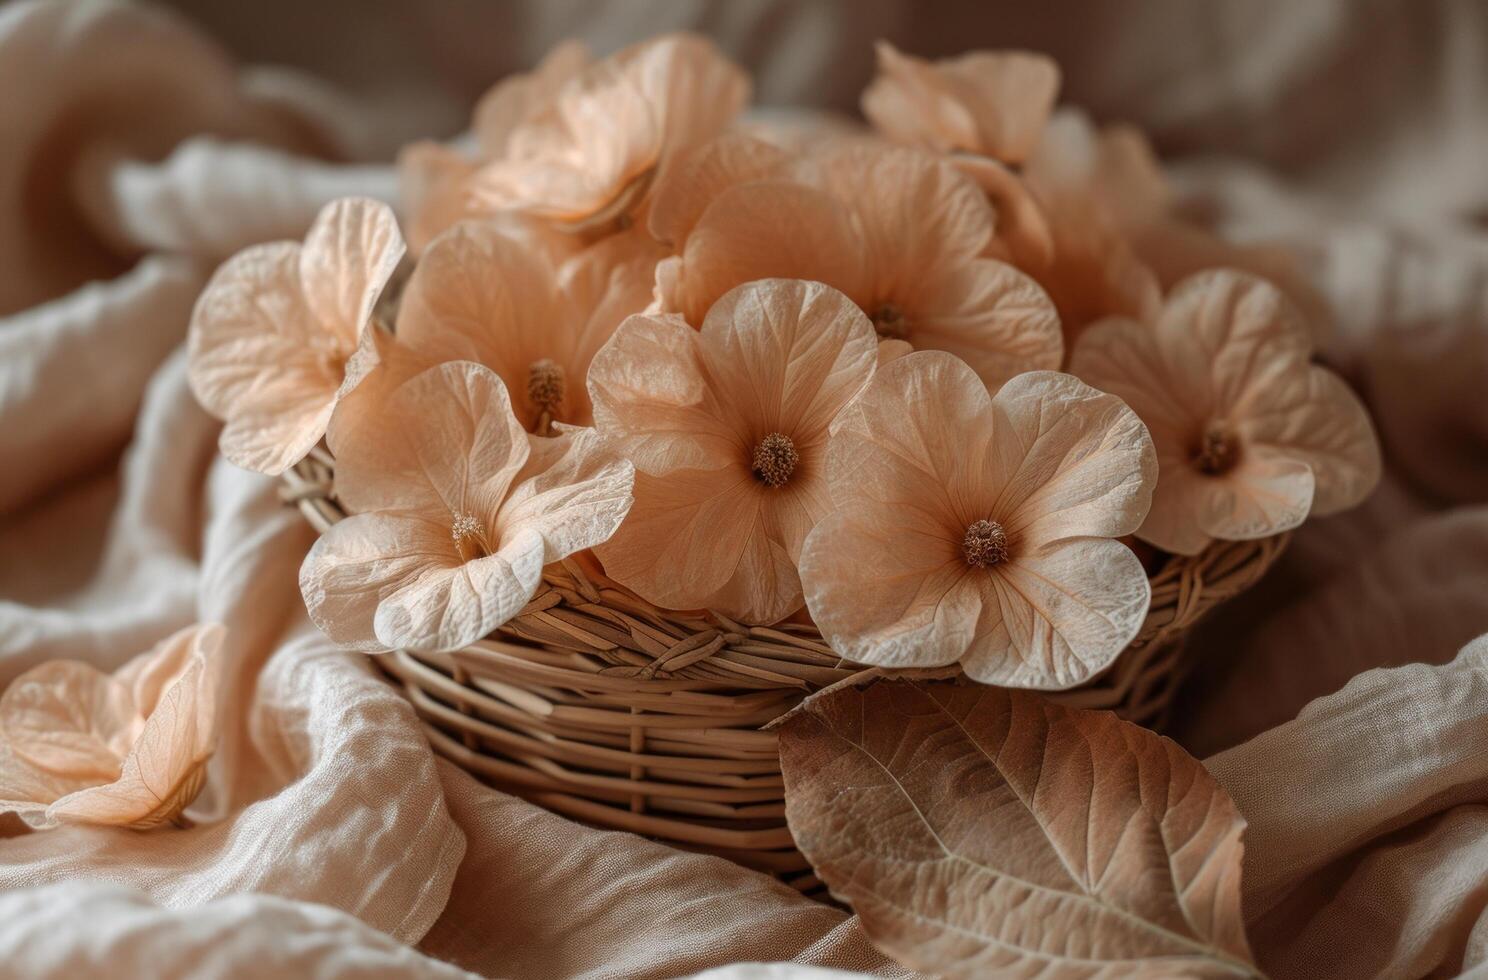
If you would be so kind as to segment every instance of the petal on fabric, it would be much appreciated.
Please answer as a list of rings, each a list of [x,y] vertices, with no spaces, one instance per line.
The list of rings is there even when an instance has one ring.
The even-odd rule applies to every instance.
[[[925,278],[911,287],[904,304],[910,321],[907,339],[917,349],[945,350],[965,360],[993,391],[1014,375],[1028,371],[1058,369],[1064,357],[1064,341],[1057,310],[1047,294],[1036,282],[1008,264],[990,259],[975,259],[937,273],[928,271]]]
[[[861,110],[877,129],[898,142],[920,144],[942,151],[979,149],[976,122],[970,110],[956,97],[947,78],[925,60],[901,53],[888,41],[876,42],[877,74],[861,96]]]
[[[150,650],[134,658],[114,673],[114,679],[130,690],[135,709],[139,714],[148,717],[155,709],[165,691],[181,677],[198,657],[214,657],[222,642],[225,631],[220,624],[195,624],[172,634]]]
[[[315,542],[300,568],[299,582],[310,619],[336,643],[370,652],[389,648],[377,638],[374,624],[380,602],[422,577],[439,574],[461,563],[448,524],[405,514],[355,514],[333,525]]]
[[[503,379],[524,427],[532,427],[541,410],[530,404],[527,395],[531,365],[544,358],[568,366],[581,327],[559,294],[556,271],[543,254],[503,234],[486,222],[465,222],[443,234],[426,249],[404,293],[398,318],[397,337],[410,349],[434,361],[468,360],[487,365]],[[580,379],[567,379],[570,387],[579,388]]]
[[[496,529],[501,541],[530,530],[540,535],[546,548],[544,562],[551,563],[609,540],[629,512],[633,499],[634,469],[631,463],[608,451],[596,430],[583,428],[551,441],[565,444],[564,452],[541,472],[516,485],[497,516]]]
[[[727,424],[725,413],[711,385],[701,352],[698,332],[677,316],[634,315],[624,322],[591,362],[587,381],[597,429],[640,469],[657,475],[684,468],[715,469],[745,460],[750,450],[743,437]]]
[[[805,185],[779,179],[737,185],[721,193],[706,210],[687,240],[673,289],[659,294],[664,310],[682,314],[688,322],[698,326],[715,301],[735,285],[763,278],[793,278],[820,281],[839,289],[861,305],[869,301],[865,252],[849,211],[829,194]]]
[[[498,82],[479,99],[473,111],[471,129],[484,158],[495,158],[506,152],[510,135],[520,124],[548,107],[564,85],[588,66],[592,55],[584,42],[567,38],[551,49],[531,72],[511,75]]]
[[[770,178],[783,170],[788,157],[780,148],[738,132],[726,132],[693,152],[666,176],[658,181],[648,216],[648,231],[658,241],[678,248],[682,245],[708,206],[720,193],[737,184]]]
[[[450,567],[429,567],[386,596],[377,605],[373,630],[384,647],[429,652],[453,651],[481,639],[516,615],[531,599],[541,581],[545,550],[541,534],[531,530],[520,530],[509,540],[503,540],[497,553]]]
[[[469,361],[454,361],[432,367],[403,384],[390,395],[379,417],[383,424],[350,426],[342,435],[336,482],[338,497],[350,511],[401,510],[435,521],[463,515],[492,518],[529,453],[527,435],[514,416],[502,381],[486,367]]]
[[[635,475],[634,501],[626,518],[612,538],[595,549],[608,575],[658,606],[676,609],[702,608],[737,573],[752,537],[757,534],[762,486],[742,464],[711,469],[674,469],[656,477],[639,470]]]
[[[967,364],[944,352],[919,351],[884,364],[869,384],[840,416],[828,449],[828,473],[834,505],[841,507],[863,501],[924,510],[936,520],[961,528],[986,517],[996,488],[985,486],[996,419],[988,391]]]
[[[327,205],[317,217],[306,238],[299,257],[300,278],[307,305],[325,329],[336,334],[347,349],[354,348],[380,294],[404,253],[404,244],[393,213],[386,204],[364,198],[344,198]]]
[[[969,569],[961,557],[955,531],[933,515],[912,506],[863,501],[824,517],[808,536],[801,553],[800,573],[805,599],[813,619],[835,651],[851,661],[892,668],[944,666],[955,662],[971,647],[982,606],[980,591],[965,584]]]
[[[1150,582],[1139,558],[1123,544],[1111,539],[1094,538],[1059,542],[1029,554],[1020,554],[987,572],[985,594],[995,595],[1006,631],[1006,645],[990,643],[961,658],[967,675],[983,683],[1044,690],[1063,690],[1085,682],[1109,667],[1140,629],[1150,604]]]
[[[1198,527],[1208,535],[1225,540],[1249,540],[1268,537],[1299,526],[1308,516],[1313,500],[1315,483],[1313,471],[1304,461],[1249,450],[1233,470],[1218,477],[1203,477],[1204,487],[1196,514]]]
[[[701,327],[699,344],[703,361],[725,411],[739,419],[738,426],[753,442],[771,433],[784,433],[800,445],[823,439],[836,416],[873,374],[877,358],[878,339],[869,320],[847,295],[821,283],[790,279],[771,279],[747,283],[730,290],[713,305]]]
[[[1158,475],[1157,456],[1146,427],[1131,409],[1116,396],[1100,392],[1070,375],[1056,372],[1031,372],[1012,379],[992,398],[996,423],[991,444],[1000,485],[992,513],[1020,548],[1037,549],[1049,542],[1077,536],[1118,537],[1136,531],[1147,514]]]
[[[195,644],[185,670],[166,688],[125,759],[117,781],[81,790],[57,800],[48,810],[48,815],[60,822],[146,827],[173,819],[194,799],[201,787],[204,767],[217,743],[216,703],[221,663],[216,654],[221,630],[216,630],[216,640]]]
[[[1365,408],[1343,379],[1325,367],[1313,366],[1299,376],[1289,376],[1285,383],[1271,387],[1254,412],[1236,425],[1244,438],[1262,453],[1288,457],[1306,463],[1313,472],[1315,484],[1311,513],[1321,517],[1359,504],[1379,482],[1382,465],[1378,441]]]
[[[305,303],[299,271],[301,248],[297,243],[282,242],[250,247],[234,255],[217,270],[196,304],[190,326],[188,375],[194,395],[209,412],[228,423],[221,448],[229,460],[242,467],[275,476],[300,459],[321,437],[354,343],[324,329]]]
[[[0,735],[12,751],[35,767],[61,777],[102,782],[117,778],[122,758],[137,735],[142,719],[134,704],[129,687],[89,665],[73,660],[54,660],[28,670],[9,685],[0,699]]]
[[[45,812],[53,801],[96,783],[96,777],[61,774],[37,765],[16,753],[0,738],[0,813],[15,813],[29,826],[40,829],[53,826],[54,822]]]

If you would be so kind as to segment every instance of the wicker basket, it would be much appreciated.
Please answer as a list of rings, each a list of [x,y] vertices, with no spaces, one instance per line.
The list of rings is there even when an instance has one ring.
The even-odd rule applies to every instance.
[[[836,656],[811,626],[744,627],[715,614],[661,611],[577,560],[549,567],[534,601],[494,635],[458,652],[441,654],[394,652],[374,658],[413,702],[435,750],[485,781],[589,824],[636,832],[775,874],[804,891],[820,885],[794,846],[784,818],[783,785],[774,733],[761,729],[811,693],[863,669]],[[1218,542],[1196,557],[1172,557],[1153,575],[1150,611],[1140,633],[1111,669],[1087,686],[1054,695],[1067,704],[1112,710],[1147,727],[1160,727],[1182,674],[1182,633],[1211,607],[1253,585],[1284,549],[1287,535],[1251,542]],[[321,533],[345,515],[333,498],[333,459],[319,450],[285,475],[282,491]]]

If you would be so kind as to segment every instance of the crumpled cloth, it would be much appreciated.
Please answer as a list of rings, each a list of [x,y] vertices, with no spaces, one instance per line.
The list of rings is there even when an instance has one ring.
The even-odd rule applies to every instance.
[[[0,817],[0,974],[62,978],[82,975],[400,977],[826,977],[903,974],[870,946],[855,918],[734,865],[620,833],[592,830],[488,788],[432,754],[410,707],[361,655],[339,652],[306,622],[295,576],[313,533],[267,479],[232,468],[215,454],[216,425],[191,400],[181,344],[193,299],[220,258],[255,240],[300,236],[322,202],[349,192],[396,199],[390,167],[356,162],[380,144],[374,113],[300,78],[241,70],[187,24],[154,8],[90,0],[0,8],[0,345],[0,686],[44,659],[73,656],[109,670],[190,621],[222,621],[229,629],[222,741],[189,829],[149,833],[73,828],[34,833]],[[1257,958],[1273,977],[1449,975],[1488,966],[1488,640],[1462,646],[1488,630],[1488,324],[1488,235],[1445,210],[1403,226],[1360,201],[1332,202],[1223,161],[1180,168],[1183,200],[1239,237],[1287,236],[1340,314],[1325,353],[1369,399],[1390,460],[1387,482],[1364,508],[1307,526],[1272,575],[1193,636],[1194,674],[1182,697],[1174,734],[1220,779],[1248,820],[1244,905]]]

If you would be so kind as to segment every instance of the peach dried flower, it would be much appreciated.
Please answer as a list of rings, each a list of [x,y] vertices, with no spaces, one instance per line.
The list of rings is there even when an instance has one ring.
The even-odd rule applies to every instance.
[[[532,450],[499,377],[482,365],[460,360],[430,368],[397,387],[380,406],[343,427],[337,440],[337,497],[352,515],[331,527],[312,548],[301,569],[300,586],[312,620],[335,641],[361,649],[454,650],[478,640],[514,616],[535,595],[544,566],[607,539],[631,506],[631,464],[600,451],[594,430],[577,430]]]
[[[62,824],[94,824],[146,829],[168,822],[184,823],[181,813],[200,793],[217,739],[216,701],[223,627],[213,624],[184,628],[110,675],[80,661],[53,660],[31,669],[14,680],[0,697],[0,812],[15,812],[32,827],[46,828]]]
[[[475,149],[468,153],[460,147],[427,140],[417,141],[403,148],[398,157],[400,185],[410,247],[417,255],[431,240],[459,221],[472,216],[468,199],[468,182],[482,164],[505,154],[512,132],[548,108],[564,85],[590,63],[587,46],[571,39],[555,46],[532,72],[513,74],[496,83],[477,103],[470,127]]]
[[[1366,411],[1341,377],[1311,362],[1309,331],[1299,313],[1275,286],[1241,271],[1216,270],[1195,275],[1176,285],[1153,323],[1113,317],[1090,327],[1075,349],[1071,369],[1083,379],[1124,399],[1146,422],[1157,448],[1160,472],[1152,509],[1137,535],[1167,552],[1195,555],[1214,539],[1241,540],[1271,536],[1299,525],[1310,513],[1329,514],[1359,503],[1378,481],[1381,463],[1378,446]]]
[[[1061,77],[1057,64],[1046,55],[1020,51],[977,51],[931,63],[900,52],[885,40],[876,44],[878,73],[861,98],[863,112],[879,131],[898,142],[916,144],[943,152],[969,152],[1013,164],[1021,163],[1038,143],[1058,92]]]
[[[483,211],[513,210],[539,217],[575,231],[600,231],[629,224],[644,206],[652,183],[686,152],[719,134],[748,101],[749,79],[705,38],[687,34],[673,34],[634,45],[591,65],[568,82],[545,109],[511,129],[503,155],[482,167],[469,183],[473,207]]]
[[[695,325],[719,297],[739,283],[770,277],[818,280],[843,292],[867,314],[881,338],[951,352],[969,362],[991,386],[1025,370],[1060,366],[1063,340],[1053,305],[1040,286],[1008,264],[981,255],[992,240],[995,216],[979,188],[949,164],[913,149],[853,144],[837,146],[799,166],[800,179],[775,178],[739,183],[718,194],[701,214],[678,255],[664,260],[657,267],[657,295],[663,311],[680,313]]]
[[[559,272],[542,252],[506,236],[484,222],[464,222],[444,234],[426,249],[404,293],[397,324],[397,340],[409,351],[434,363],[466,359],[484,364],[502,377],[521,425],[534,435],[552,435],[554,424],[589,425],[592,419],[586,381],[590,360],[624,318],[645,308],[650,298],[657,247],[638,235],[611,236],[567,263]]]
[[[349,197],[332,203],[321,211],[303,244],[285,241],[253,246],[236,254],[219,268],[195,305],[189,332],[189,379],[196,397],[206,409],[226,423],[219,442],[224,455],[235,464],[264,474],[277,475],[300,460],[322,438],[338,401],[359,382],[366,364],[354,356],[367,341],[374,304],[405,250],[392,212],[382,203]]]
[[[850,660],[893,668],[946,666],[958,662],[973,680],[1004,686],[1059,690],[1083,683],[1104,670],[1137,634],[1150,602],[1150,584],[1139,558],[1116,538],[1136,530],[1147,511],[1158,471],[1153,446],[1140,419],[1119,400],[1062,373],[1030,372],[1006,382],[993,397],[968,366],[943,352],[916,352],[884,366],[839,421],[828,449],[826,467],[834,511],[817,524],[802,548],[800,568],[808,609],[834,650]]]
[[[805,534],[828,507],[823,460],[831,422],[873,374],[877,345],[871,324],[846,296],[818,282],[768,280],[741,285],[722,296],[696,330],[676,316],[635,316],[626,321],[592,362],[589,379],[597,426],[637,466],[635,504],[616,536],[596,549],[609,575],[654,603],[668,608],[709,608],[750,623],[774,623],[798,609],[803,601],[796,563]]]

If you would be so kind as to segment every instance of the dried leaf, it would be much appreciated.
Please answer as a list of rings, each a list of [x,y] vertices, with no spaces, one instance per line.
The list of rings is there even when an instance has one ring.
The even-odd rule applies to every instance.
[[[1207,771],[1172,742],[1106,713],[1061,707],[1027,692],[973,686],[881,681],[813,698],[785,720],[780,729],[788,822],[798,845],[836,896],[852,904],[873,942],[910,968],[951,977],[1257,976],[1243,930],[1240,895],[1243,819]]]

